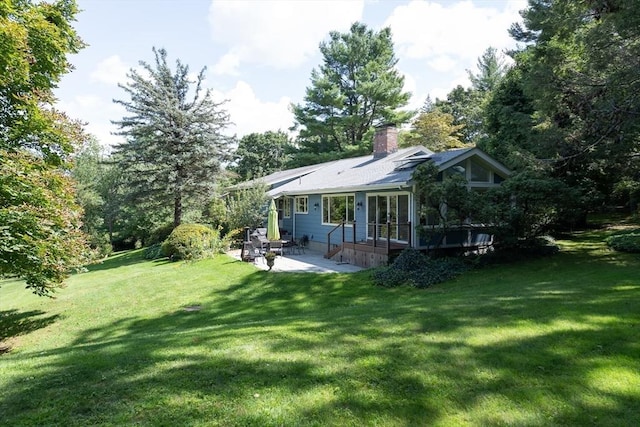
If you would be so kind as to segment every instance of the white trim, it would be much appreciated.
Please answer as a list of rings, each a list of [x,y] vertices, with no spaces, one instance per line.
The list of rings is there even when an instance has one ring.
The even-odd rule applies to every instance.
[[[465,152],[460,155],[453,158],[443,163],[438,167],[441,172],[455,165],[460,162],[469,158],[473,156],[478,156],[489,165],[493,168],[507,177],[511,174],[511,171],[499,162],[491,157],[483,151],[476,147],[472,149]]]
[[[353,187],[335,188],[314,189],[301,193],[300,191],[290,192],[269,193],[270,197],[277,198],[284,196],[307,195],[318,194],[322,195],[331,194],[347,194],[359,192],[384,191],[386,190],[409,191],[412,185],[404,182],[393,184],[375,185],[357,186]]]
[[[339,225],[338,223],[324,222],[324,197],[346,197],[350,196],[353,197],[353,221],[355,221],[356,205],[356,200],[355,193],[328,193],[323,195],[322,193],[319,207],[320,209],[321,225],[331,226],[335,226]],[[352,222],[345,222],[344,226],[352,227]]]
[[[283,200],[283,209],[282,207],[283,213],[283,219],[290,219],[291,217],[292,208],[291,203],[291,197],[284,197]],[[287,210],[287,204],[289,205]]]
[[[299,215],[307,215],[309,212],[309,198],[308,194],[303,196],[293,196],[294,202],[294,214]],[[306,209],[306,211],[298,211],[298,199],[305,199],[306,201],[305,205]]]
[[[413,211],[415,208],[413,204],[413,196],[412,192],[408,190],[403,191],[387,192],[373,192],[365,194],[366,204],[366,224],[365,233],[366,239],[373,239],[373,236],[369,236],[369,197],[373,197],[386,196],[388,201],[388,197],[393,196],[407,196],[407,213],[408,221],[413,225],[414,223],[413,219],[414,215]],[[408,239],[404,240],[391,238],[390,240],[396,242],[408,243]],[[413,232],[413,227],[408,232]],[[409,236],[413,240],[413,236]],[[395,225],[398,226],[397,222]],[[384,224],[386,225],[386,221]]]

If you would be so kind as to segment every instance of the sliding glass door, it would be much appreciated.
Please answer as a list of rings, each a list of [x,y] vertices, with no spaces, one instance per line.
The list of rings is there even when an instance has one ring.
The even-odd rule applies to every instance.
[[[397,194],[389,194],[369,195],[367,199],[367,219],[368,217],[367,238],[387,239],[388,236],[390,239],[407,242],[409,238],[410,227],[408,226],[409,220],[409,197],[408,193],[401,193]]]

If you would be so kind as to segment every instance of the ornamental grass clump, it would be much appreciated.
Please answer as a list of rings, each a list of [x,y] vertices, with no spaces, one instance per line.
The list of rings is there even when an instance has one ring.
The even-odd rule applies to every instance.
[[[414,249],[405,249],[401,253],[389,267],[385,267],[374,270],[373,279],[377,285],[387,287],[394,287],[407,285],[418,288],[426,288],[432,285],[446,281],[466,271],[468,268],[460,259],[454,258],[431,258],[426,256],[419,251]]]

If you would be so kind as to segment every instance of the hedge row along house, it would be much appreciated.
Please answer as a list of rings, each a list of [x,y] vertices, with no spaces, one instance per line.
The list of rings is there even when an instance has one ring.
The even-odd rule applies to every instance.
[[[249,187],[259,182],[267,185],[269,195],[277,202],[279,227],[298,240],[304,237],[310,249],[324,252],[326,257],[365,267],[372,267],[386,264],[391,254],[404,248],[431,249],[437,244],[441,248],[486,246],[492,243],[492,237],[481,228],[470,226],[448,231],[445,236],[426,238],[419,231],[420,227],[437,227],[436,219],[420,217],[420,200],[416,197],[412,176],[416,167],[423,162],[433,162],[444,177],[448,174],[463,174],[470,188],[478,190],[500,185],[511,173],[506,167],[478,148],[464,148],[435,153],[423,146],[398,149],[397,128],[393,125],[376,128],[373,154],[366,156],[339,160],[278,172],[236,185],[235,189]]]

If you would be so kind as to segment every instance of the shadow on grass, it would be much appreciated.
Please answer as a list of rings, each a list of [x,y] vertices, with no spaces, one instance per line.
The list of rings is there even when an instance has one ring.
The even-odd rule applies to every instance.
[[[0,404],[0,410],[9,424],[87,425],[91,424],[182,425],[425,425],[439,423],[485,425],[640,425],[640,388],[636,387],[640,348],[640,285],[634,275],[638,263],[613,270],[607,260],[596,260],[585,270],[585,253],[574,252],[516,269],[489,269],[475,272],[466,280],[440,285],[442,292],[372,288],[366,272],[347,275],[317,275],[255,271],[213,291],[200,302],[201,311],[187,312],[181,308],[152,318],[130,317],[82,332],[71,346],[30,356],[43,360],[29,378],[14,378]],[[225,275],[226,261],[221,261],[215,274]],[[612,378],[613,372],[630,372],[628,377]],[[602,275],[602,280],[584,280],[592,275]]]
[[[28,311],[24,312],[13,309],[12,310],[0,311],[0,341],[27,334],[34,331],[45,327],[55,322],[59,315],[48,316],[44,316],[46,313],[42,311]]]
[[[87,270],[90,272],[114,269],[146,262],[152,262],[156,265],[163,265],[171,262],[168,258],[164,258],[153,260],[149,260],[144,257],[144,249],[139,249],[137,250],[125,251],[116,253],[97,263],[87,266]]]

